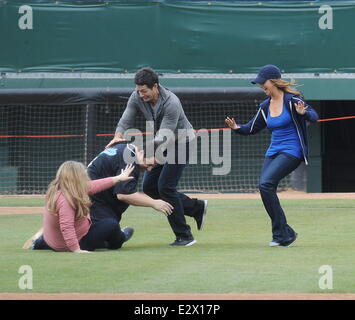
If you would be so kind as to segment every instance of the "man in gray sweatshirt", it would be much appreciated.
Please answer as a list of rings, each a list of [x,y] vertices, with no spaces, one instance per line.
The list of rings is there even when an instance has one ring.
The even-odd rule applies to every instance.
[[[189,144],[195,137],[194,131],[184,112],[179,98],[169,90],[160,85],[158,76],[152,68],[142,68],[135,75],[136,90],[131,94],[124,112],[117,125],[114,139],[105,148],[126,140],[123,133],[127,130],[133,128],[137,112],[142,113],[146,120],[154,123],[154,137],[151,142],[152,147],[159,162],[152,170],[145,173],[143,180],[143,192],[155,199],[161,199],[171,204],[174,208],[172,214],[168,216],[168,221],[177,239],[169,245],[178,246],[190,246],[197,242],[191,232],[191,228],[186,222],[185,215],[192,217],[196,220],[198,230],[202,229],[207,207],[207,201],[190,198],[184,194],[177,191],[178,182],[188,161],[189,151]]]

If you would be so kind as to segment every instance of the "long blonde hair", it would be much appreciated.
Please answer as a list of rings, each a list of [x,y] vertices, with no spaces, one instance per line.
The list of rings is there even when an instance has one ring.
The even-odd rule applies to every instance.
[[[290,87],[290,86],[294,86],[296,85],[296,81],[292,79],[290,82],[289,80],[289,82],[282,79],[269,79],[276,87],[286,93],[289,93],[297,95],[302,96],[301,92]]]
[[[75,219],[82,218],[88,214],[91,204],[90,198],[88,194],[88,183],[90,180],[86,171],[86,167],[82,163],[74,161],[66,161],[57,169],[56,177],[49,185],[46,195],[46,202],[48,211],[53,215],[57,215],[56,202],[58,195],[58,191],[62,192],[72,208],[76,211]]]

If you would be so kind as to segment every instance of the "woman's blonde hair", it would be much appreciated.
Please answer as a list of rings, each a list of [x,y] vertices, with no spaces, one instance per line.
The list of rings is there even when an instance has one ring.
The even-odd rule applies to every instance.
[[[296,81],[292,79],[290,82],[289,80],[289,82],[282,79],[269,79],[276,87],[286,93],[289,93],[297,95],[302,96],[301,92],[290,87],[296,85]]]
[[[50,183],[46,195],[47,210],[54,215],[58,215],[56,208],[56,202],[58,195],[58,191],[62,192],[72,208],[76,211],[75,219],[82,218],[88,214],[91,204],[90,198],[88,194],[88,183],[90,180],[87,173],[86,168],[82,163],[74,161],[65,161],[59,168],[56,174],[56,178]]]

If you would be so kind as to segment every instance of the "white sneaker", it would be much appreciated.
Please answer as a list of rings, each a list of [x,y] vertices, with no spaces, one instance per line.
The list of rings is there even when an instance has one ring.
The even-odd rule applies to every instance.
[[[208,204],[208,200],[200,200],[203,201],[203,211],[201,216],[197,219],[195,218],[197,225],[197,229],[202,231],[204,223],[207,212]]]
[[[275,241],[271,241],[270,243],[269,241],[269,246],[272,247],[276,247],[280,245],[281,244]]]
[[[172,244],[171,242],[170,246],[191,246],[197,242],[194,238],[187,239],[177,238],[176,239]]]
[[[22,248],[24,249],[28,249],[32,248],[32,245],[36,239],[37,240],[43,233],[43,227],[41,227],[36,233],[27,240],[26,241],[24,244]]]

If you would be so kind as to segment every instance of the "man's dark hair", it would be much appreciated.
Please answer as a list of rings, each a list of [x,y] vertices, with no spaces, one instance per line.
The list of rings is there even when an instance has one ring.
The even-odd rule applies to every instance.
[[[159,84],[159,81],[157,73],[151,68],[147,67],[146,67],[137,71],[136,75],[135,73],[135,78],[134,80],[136,85],[147,85],[147,87],[151,89],[154,85],[155,83]]]

